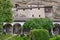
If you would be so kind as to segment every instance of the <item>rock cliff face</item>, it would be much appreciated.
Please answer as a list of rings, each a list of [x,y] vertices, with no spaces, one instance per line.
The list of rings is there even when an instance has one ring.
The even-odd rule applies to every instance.
[[[37,1],[45,1],[54,2],[52,1],[56,2],[60,2],[60,0],[12,0],[10,1],[16,2],[20,1],[20,2],[24,1],[28,2]]]
[[[41,4],[41,2],[45,4],[45,5],[49,5],[58,6],[60,5],[60,0],[11,0],[11,1],[13,5],[16,4],[20,4],[21,6],[31,4],[39,4],[37,3]]]

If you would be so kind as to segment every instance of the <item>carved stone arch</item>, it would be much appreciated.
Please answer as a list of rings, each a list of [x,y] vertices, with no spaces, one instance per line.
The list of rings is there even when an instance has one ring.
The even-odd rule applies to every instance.
[[[13,26],[13,33],[16,34],[20,34],[21,32],[21,24],[17,23],[16,22]]]
[[[12,31],[12,25],[10,24],[5,24],[3,27],[5,33],[9,33],[9,35]]]

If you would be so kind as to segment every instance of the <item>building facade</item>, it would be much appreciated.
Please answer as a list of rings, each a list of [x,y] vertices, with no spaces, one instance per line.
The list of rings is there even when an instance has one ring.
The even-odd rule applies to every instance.
[[[39,1],[31,2],[27,3],[26,1],[22,1],[24,2],[20,1],[22,2],[16,1],[13,2],[12,0],[13,6],[12,10],[13,12],[13,16],[14,22],[8,24],[6,23],[3,24],[4,31],[8,33],[20,34],[21,33],[21,29],[19,29],[22,25],[23,27],[23,25],[26,20],[30,20],[32,18],[50,18],[53,22],[53,24],[60,24],[60,18],[59,20],[60,16],[58,15],[60,15],[58,11],[56,11],[56,6],[58,6],[52,3],[41,1],[37,2]],[[20,4],[21,3],[23,4]],[[56,2],[56,4],[57,4],[57,3]],[[12,32],[12,30],[13,30],[13,31]]]

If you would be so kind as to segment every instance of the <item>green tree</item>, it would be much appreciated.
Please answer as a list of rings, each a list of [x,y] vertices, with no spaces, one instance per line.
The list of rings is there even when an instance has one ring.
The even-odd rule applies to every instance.
[[[29,30],[36,29],[47,29],[47,30],[51,29],[52,36],[53,34],[54,36],[53,32],[53,28],[54,26],[51,20],[47,18],[33,18],[33,19],[26,21],[23,26],[23,29],[31,29]]]
[[[43,28],[44,29],[50,29],[54,27],[54,26],[51,20],[46,18],[36,18],[29,20],[24,23],[23,27],[26,28],[35,29],[39,29]]]
[[[0,0],[0,26],[1,24],[0,28],[1,28],[4,22],[8,22],[6,23],[11,22],[13,21],[12,18],[13,20],[12,13],[12,5],[10,1],[11,0]]]
[[[13,19],[12,14],[12,5],[10,0],[3,0],[3,15],[2,13],[3,17],[2,15],[3,19],[3,22],[12,22],[12,17]]]

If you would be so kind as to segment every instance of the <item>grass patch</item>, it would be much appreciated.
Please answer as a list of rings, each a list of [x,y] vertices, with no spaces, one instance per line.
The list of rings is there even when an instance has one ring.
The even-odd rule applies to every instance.
[[[0,34],[0,40],[3,40],[8,39],[6,38],[13,36],[11,34],[7,34],[7,35],[4,34]]]
[[[29,40],[31,39],[27,36],[15,36],[10,39],[8,40]]]

